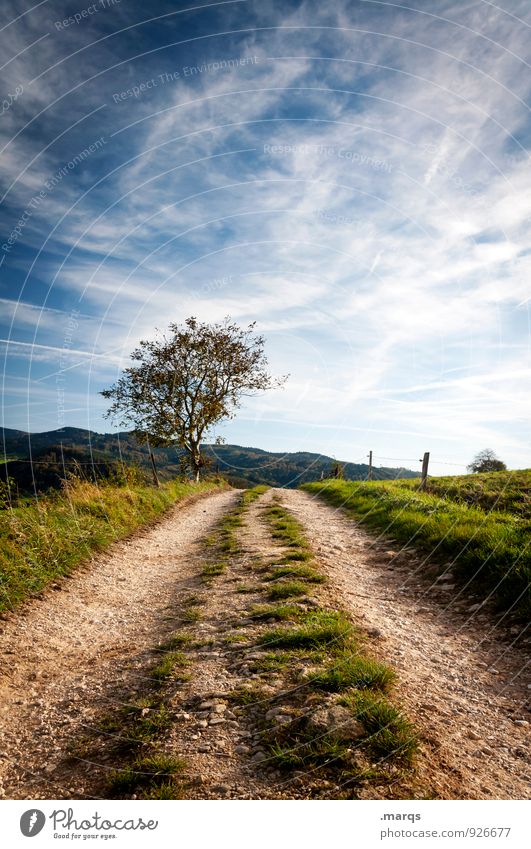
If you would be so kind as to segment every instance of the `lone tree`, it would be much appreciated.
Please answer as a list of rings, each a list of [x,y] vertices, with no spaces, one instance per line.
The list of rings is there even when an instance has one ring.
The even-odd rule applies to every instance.
[[[490,449],[483,449],[482,451],[478,452],[471,462],[466,468],[471,472],[490,472],[507,470],[504,462],[497,458],[495,453]]]
[[[113,402],[105,415],[131,428],[137,437],[154,445],[164,446],[175,444],[185,449],[187,462],[196,481],[205,462],[201,452],[202,441],[216,424],[227,418],[233,418],[243,398],[282,384],[287,378],[274,379],[269,373],[267,360],[264,354],[265,338],[254,334],[255,322],[242,329],[227,317],[222,323],[208,324],[191,317],[182,325],[172,323],[162,337],[153,341],[141,341],[131,355],[133,364],[127,368],[117,382],[100,394]]]

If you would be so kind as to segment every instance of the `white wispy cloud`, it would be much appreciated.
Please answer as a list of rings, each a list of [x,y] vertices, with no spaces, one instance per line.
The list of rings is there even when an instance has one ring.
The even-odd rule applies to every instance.
[[[42,20],[34,15],[12,41],[7,84],[28,83],[28,96],[9,112],[2,139],[7,146],[0,178],[10,189],[11,223],[55,170],[99,132],[106,138],[105,151],[71,173],[46,199],[46,212],[33,215],[22,240],[33,252],[32,264],[14,253],[8,258],[31,294],[35,279],[55,297],[89,315],[76,330],[76,351],[99,351],[82,379],[90,396],[124,363],[132,346],[159,327],[192,314],[211,321],[228,314],[242,322],[258,319],[276,368],[292,375],[285,391],[249,405],[266,441],[296,417],[311,428],[337,427],[337,444],[347,450],[343,429],[350,418],[385,453],[386,433],[402,433],[405,454],[418,433],[432,435],[442,457],[446,441],[465,455],[484,442],[508,451],[517,463],[525,463],[529,403],[520,386],[529,382],[528,330],[531,184],[528,153],[531,52],[526,28],[496,7],[447,0],[433,14],[381,4],[266,3],[245,11],[245,27],[237,4],[219,13],[219,35],[123,65],[84,86],[85,77],[117,63],[109,39],[62,63],[30,85],[37,72],[90,42],[88,30],[75,30],[61,41],[54,35],[21,52],[42,34]],[[16,313],[15,329],[38,326],[36,361],[62,346],[51,310],[35,315],[25,291]],[[183,77],[183,66],[236,57],[253,57],[246,65]],[[112,95],[171,70],[181,70],[180,77],[115,103]],[[74,129],[68,128],[102,103],[106,108]],[[28,121],[40,132],[22,132],[16,144],[9,139]],[[526,4],[516,3],[512,14],[526,16]],[[79,102],[65,93],[80,83]],[[94,66],[89,75],[84,63],[90,55]],[[269,410],[279,424],[266,425]],[[116,352],[103,364],[101,352]],[[457,379],[455,369],[471,369]]]

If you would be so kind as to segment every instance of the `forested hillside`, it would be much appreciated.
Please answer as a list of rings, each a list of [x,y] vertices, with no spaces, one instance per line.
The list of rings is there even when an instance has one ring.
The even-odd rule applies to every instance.
[[[0,466],[0,473],[4,479],[7,474],[14,479],[22,491],[43,490],[56,485],[69,469],[82,470],[88,478],[107,477],[116,471],[116,461],[138,466],[147,472],[151,469],[147,446],[138,443],[130,433],[103,434],[76,428],[64,428],[59,430],[30,434],[17,430],[3,429],[2,453],[7,462]],[[263,484],[285,487],[293,487],[329,476],[336,461],[332,457],[306,452],[283,453],[233,445],[207,445],[204,450],[211,470],[224,473],[234,485]],[[180,451],[174,447],[153,449],[160,477],[166,480],[180,473]],[[373,470],[375,479],[416,478],[418,473],[402,468],[377,467]],[[346,479],[366,480],[368,471],[367,464],[342,463]]]

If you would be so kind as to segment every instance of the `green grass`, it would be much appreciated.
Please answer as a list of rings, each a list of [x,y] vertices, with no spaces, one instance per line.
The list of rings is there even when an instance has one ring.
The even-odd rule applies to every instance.
[[[174,781],[169,780],[184,772],[186,765],[183,760],[163,755],[153,755],[137,759],[123,768],[115,771],[109,776],[107,788],[110,794],[120,794],[131,793],[138,789],[144,790],[148,795],[144,798],[183,798],[178,793],[178,788]],[[170,792],[175,795],[160,795],[161,791],[165,794]]]
[[[280,562],[284,564],[288,564],[294,562],[304,562],[312,560],[312,555],[311,551],[304,549],[299,549],[297,550],[289,551],[288,553],[284,554],[280,560]]]
[[[186,657],[182,652],[176,651],[169,651],[151,672],[150,677],[151,677],[158,681],[163,681],[174,676],[175,670],[186,666],[188,662]],[[183,680],[181,674],[180,676],[181,680]]]
[[[373,689],[386,690],[395,679],[394,671],[390,667],[371,658],[348,654],[340,659],[334,658],[327,668],[310,676],[309,681],[315,687],[332,692],[339,692],[353,688],[360,689]]]
[[[282,581],[271,586],[270,587],[267,594],[270,600],[274,601],[306,595],[308,589],[307,585],[299,581]]]
[[[476,592],[484,597],[491,594],[500,608],[510,609],[522,617],[531,612],[531,519],[529,514],[531,501],[531,472],[505,472],[447,478],[431,478],[426,492],[418,492],[418,482],[410,480],[363,483],[333,480],[303,485],[303,489],[320,496],[335,506],[342,507],[369,527],[417,549],[438,562],[453,562],[453,571],[460,580],[471,583]]]
[[[32,595],[39,593],[51,582],[72,572],[76,566],[91,555],[159,517],[177,501],[219,489],[220,485],[208,481],[197,484],[172,481],[164,484],[158,489],[147,486],[122,486],[73,481],[64,489],[12,509],[0,511],[0,611],[11,609]]]
[[[248,637],[243,634],[234,634],[224,637],[223,642],[228,645],[240,643],[248,643]]]
[[[305,740],[295,736],[292,741],[274,743],[270,749],[270,756],[275,765],[281,769],[310,769],[320,765],[325,766],[331,762],[337,769],[348,757],[350,750],[347,744],[336,739],[331,735],[324,735],[320,738],[313,740]]]
[[[285,546],[296,550],[290,553],[300,555],[296,558],[294,557],[290,559],[306,560],[311,558],[311,553],[302,526],[289,511],[279,504],[275,504],[267,509],[265,514],[271,526],[273,539],[277,540]]]
[[[309,650],[305,649],[291,649],[288,651],[275,651],[266,653],[263,657],[252,662],[252,668],[259,672],[263,672],[276,671],[289,668],[293,669],[298,660],[305,662],[323,662],[326,658],[326,653],[320,650],[313,649]]]
[[[500,472],[428,478],[426,492],[430,494],[481,509],[488,512],[493,510],[513,514],[525,519],[531,520],[531,470]],[[414,481],[403,481],[405,485],[413,489]]]
[[[202,578],[207,581],[213,578],[222,574],[226,571],[226,562],[215,562],[204,566],[202,572]]]
[[[255,489],[244,491],[240,497],[238,504],[219,521],[214,530],[206,539],[205,543],[208,547],[213,548],[224,557],[239,555],[240,547],[236,532],[243,524],[243,516],[249,504],[262,493]],[[226,566],[225,562],[206,564],[202,574],[204,580],[208,582],[212,578],[222,574]]]
[[[287,648],[319,648],[325,646],[338,646],[345,645],[352,637],[352,626],[348,619],[342,613],[334,611],[316,611],[302,616],[302,624],[297,627],[272,629],[260,636],[258,642],[262,645]]]
[[[201,619],[201,615],[200,611],[193,607],[188,607],[181,612],[179,617],[182,622],[189,623],[195,623]]]
[[[269,705],[269,700],[267,695],[259,684],[253,684],[248,687],[241,686],[227,693],[227,699],[231,701],[231,703],[238,705],[247,706],[263,702]]]
[[[180,800],[185,798],[184,789],[180,784],[174,781],[165,780],[152,786],[142,794],[142,799],[147,800]]]
[[[242,493],[236,506],[221,519],[212,533],[206,538],[205,543],[207,547],[215,549],[222,558],[220,562],[207,564],[203,569],[202,574],[203,580],[208,584],[213,578],[222,574],[225,570],[227,565],[223,558],[230,556],[237,556],[240,552],[240,546],[237,536],[237,530],[243,526],[245,512],[249,504],[261,496],[269,488],[264,486],[257,486]]]
[[[391,704],[386,698],[375,692],[364,691],[350,694],[342,698],[342,704],[350,708],[353,714],[364,726],[368,735],[367,741],[372,752],[378,758],[392,759],[410,765],[418,748],[418,734],[412,724],[405,719],[400,710]]]
[[[277,671],[285,668],[293,662],[293,652],[269,652],[262,658],[253,662],[252,666],[256,671],[265,672]]]
[[[136,721],[132,729],[132,736],[142,742],[150,741],[159,736],[171,726],[172,722],[172,717],[166,705],[160,704],[156,710],[151,710],[144,716],[139,717]]]
[[[258,485],[244,491],[242,495],[242,505],[244,508],[264,494],[269,490],[269,486],[265,485]]]
[[[169,637],[164,643],[160,644],[159,648],[163,651],[171,651],[180,648],[190,644],[192,638],[186,634],[176,632]]]
[[[172,723],[171,715],[165,704],[158,700],[146,697],[138,700],[138,702],[127,706],[101,718],[98,724],[99,730],[105,734],[113,734],[122,736],[124,740],[117,742],[117,746],[122,749],[134,748],[146,743],[151,742],[167,730]]]
[[[287,565],[285,566],[278,566],[274,567],[264,576],[263,580],[268,581],[275,580],[282,577],[292,577],[310,583],[324,583],[326,580],[325,576],[320,573],[315,569],[309,566],[293,565]]]

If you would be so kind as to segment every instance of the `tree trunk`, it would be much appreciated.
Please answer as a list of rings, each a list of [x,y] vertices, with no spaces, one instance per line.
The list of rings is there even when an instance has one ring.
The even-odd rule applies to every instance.
[[[200,471],[202,464],[202,459],[199,444],[195,442],[191,442],[190,449],[190,456],[191,466],[194,480],[197,484],[200,479]]]

